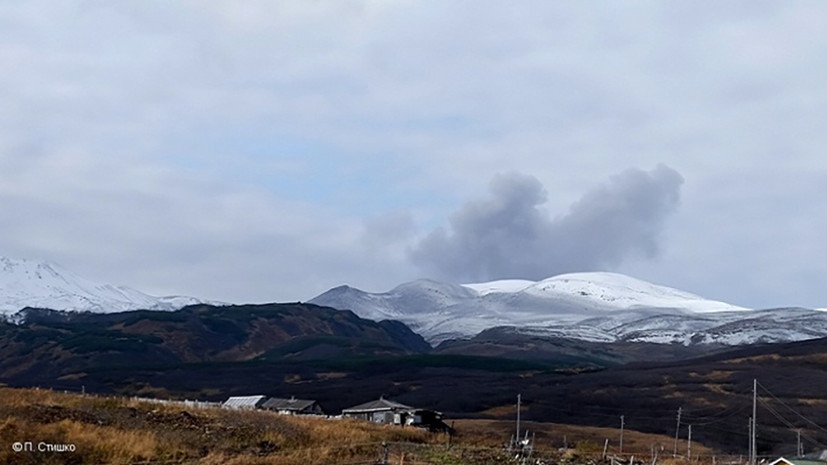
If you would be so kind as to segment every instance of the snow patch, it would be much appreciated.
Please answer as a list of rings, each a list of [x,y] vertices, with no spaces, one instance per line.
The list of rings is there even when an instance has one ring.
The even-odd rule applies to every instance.
[[[473,290],[482,296],[494,293],[515,293],[521,291],[536,283],[532,281],[524,280],[500,280],[491,282],[481,283],[463,284],[462,286]]]

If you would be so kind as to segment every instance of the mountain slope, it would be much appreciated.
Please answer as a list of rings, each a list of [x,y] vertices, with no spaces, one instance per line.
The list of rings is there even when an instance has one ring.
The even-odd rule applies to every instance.
[[[545,297],[550,296],[566,299],[574,296],[578,301],[586,303],[598,308],[612,309],[659,308],[669,308],[686,310],[695,313],[745,310],[744,308],[721,302],[708,299],[686,292],[664,286],[658,285],[617,273],[592,272],[590,273],[572,273],[557,276],[532,284],[519,292]]]
[[[140,309],[159,310],[175,310],[185,306],[204,302],[198,299],[183,296],[155,297],[127,287],[96,283],[76,275],[58,265],[43,261],[23,260],[0,257],[0,314],[11,314],[27,307],[61,310],[101,312],[117,312]]]
[[[499,326],[538,327],[556,327],[573,324],[592,318],[612,317],[612,326],[617,326],[624,318],[633,320],[658,315],[694,315],[725,311],[733,313],[743,312],[744,308],[703,298],[692,294],[613,273],[574,273],[557,276],[538,282],[514,280],[462,285],[447,284],[426,280],[415,281],[401,285],[385,293],[369,293],[347,286],[336,287],[310,300],[311,303],[351,310],[363,317],[375,319],[393,318],[402,321],[432,342],[440,342],[447,339],[469,337],[487,329]],[[605,337],[612,339],[618,337],[611,334]]]
[[[401,355],[429,351],[430,347],[422,338],[400,323],[391,321],[376,322],[360,318],[351,312],[305,304],[266,304],[260,305],[225,306],[195,305],[173,312],[137,311],[107,314],[68,312],[39,309],[23,309],[19,324],[0,322],[0,380],[12,379],[28,383],[55,379],[65,376],[83,376],[88,370],[103,371],[116,367],[173,366],[196,363],[226,363],[271,360],[302,361],[350,356]]]

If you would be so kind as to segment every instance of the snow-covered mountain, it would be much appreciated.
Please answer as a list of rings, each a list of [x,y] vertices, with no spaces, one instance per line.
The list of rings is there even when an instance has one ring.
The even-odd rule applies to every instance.
[[[393,319],[402,321],[434,344],[453,338],[469,338],[486,329],[501,326],[510,326],[527,335],[570,338],[599,342],[629,341],[692,344],[717,344],[735,345],[756,342],[792,341],[827,336],[827,313],[804,309],[751,310],[614,273],[595,272],[564,274],[540,281],[510,280],[461,285],[422,280],[405,283],[385,293],[370,293],[346,286],[334,288],[312,299],[311,303],[352,310],[359,316],[376,320]]]
[[[701,314],[657,314],[645,315],[622,311],[603,317],[588,319],[569,325],[530,326],[514,327],[512,331],[530,336],[553,337],[563,337],[598,342],[643,342],[691,345],[702,344],[740,345],[744,344],[788,342],[827,337],[827,313],[801,308],[778,308],[743,312],[717,312]]]
[[[15,259],[0,257],[0,315],[10,315],[26,307],[47,308],[57,310],[103,312],[116,312],[139,309],[158,310],[175,310],[188,305],[204,302],[196,298],[179,296],[155,297],[127,287],[96,283],[76,275],[56,264],[42,261]]]

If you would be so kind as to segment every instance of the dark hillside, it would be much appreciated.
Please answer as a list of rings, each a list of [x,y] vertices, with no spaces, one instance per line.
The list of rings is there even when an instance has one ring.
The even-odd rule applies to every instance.
[[[132,369],[181,365],[185,363],[242,362],[278,352],[283,359],[315,358],[314,352],[323,353],[325,358],[361,356],[390,356],[424,352],[431,348],[427,343],[401,323],[364,320],[349,311],[341,311],[309,304],[268,304],[219,307],[206,305],[191,306],[175,312],[139,311],[105,314],[59,312],[40,309],[25,309],[25,322],[19,325],[0,322],[0,379],[37,383],[63,379],[81,379],[85,372],[127,367]]]
[[[698,345],[686,346],[679,344],[660,344],[644,342],[593,342],[568,338],[523,334],[511,327],[496,327],[484,331],[470,339],[445,341],[435,348],[435,353],[452,354],[480,355],[527,360],[538,360],[588,364],[604,367],[643,361],[649,362],[664,361],[670,362],[695,358],[708,354],[731,350],[731,347],[719,345]]]

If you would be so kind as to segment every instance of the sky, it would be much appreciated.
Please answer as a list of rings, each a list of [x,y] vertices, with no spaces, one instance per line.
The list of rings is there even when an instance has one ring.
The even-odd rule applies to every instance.
[[[512,278],[537,280],[571,271],[614,271],[738,305],[759,308],[786,306],[827,307],[827,57],[827,3],[816,1],[615,2],[357,1],[37,1],[0,3],[0,256],[53,261],[91,280],[127,285],[155,295],[181,294],[235,303],[307,300],[341,283],[376,293],[413,279],[430,278],[460,283]]]

